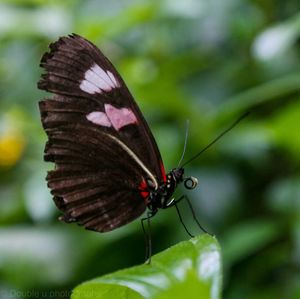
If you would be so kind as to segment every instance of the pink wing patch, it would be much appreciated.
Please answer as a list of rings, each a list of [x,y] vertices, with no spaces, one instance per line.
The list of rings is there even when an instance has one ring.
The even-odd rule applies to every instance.
[[[100,111],[97,111],[89,113],[86,117],[88,120],[95,124],[102,126],[109,127],[113,126],[115,130],[119,131],[121,128],[128,125],[137,123],[137,119],[134,114],[131,110],[127,108],[123,108],[119,109],[109,104],[104,105],[105,109],[105,113]]]
[[[127,125],[137,123],[137,120],[134,114],[131,110],[127,108],[123,108],[119,109],[109,104],[105,104],[105,111],[108,118],[112,124],[115,129],[118,130]]]

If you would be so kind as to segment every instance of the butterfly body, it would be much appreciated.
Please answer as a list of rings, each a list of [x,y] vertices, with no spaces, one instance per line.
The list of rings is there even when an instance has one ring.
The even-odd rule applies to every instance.
[[[182,182],[183,180],[184,169],[182,168],[175,168],[168,173],[166,177],[166,182],[163,182],[157,189],[150,192],[147,206],[150,211],[152,216],[156,214],[159,209],[165,209],[171,206],[173,201],[172,196],[178,184]]]
[[[172,196],[179,183],[184,182],[186,189],[191,187],[185,183],[193,178],[183,179],[184,170],[180,167],[171,170],[167,175],[155,140],[146,121],[121,77],[111,63],[95,45],[80,36],[74,34],[63,38],[50,45],[50,52],[43,55],[40,65],[46,70],[38,84],[39,88],[55,94],[53,98],[47,98],[39,103],[42,123],[48,137],[44,159],[55,164],[54,170],[48,172],[47,179],[55,204],[63,213],[61,219],[67,222],[76,222],[88,229],[100,232],[107,232],[130,222],[142,214],[147,208],[153,216],[158,210],[170,207],[174,202]]]

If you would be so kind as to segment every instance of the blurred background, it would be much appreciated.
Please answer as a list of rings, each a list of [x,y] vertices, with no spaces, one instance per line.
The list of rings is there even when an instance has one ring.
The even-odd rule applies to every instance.
[[[177,166],[183,148],[186,120],[191,121],[186,160],[206,145],[245,111],[252,109],[252,114],[199,158],[186,166],[186,175],[193,175],[199,179],[199,187],[192,191],[180,189],[176,195],[187,194],[191,200],[202,225],[210,232],[216,235],[222,247],[224,267],[224,299],[300,298],[300,57],[300,0],[275,1],[267,0],[149,0],[71,1],[12,0],[0,2],[0,298],[68,298],[73,287],[84,281],[118,269],[144,262],[144,237],[138,220],[111,233],[102,234],[86,231],[81,227],[61,223],[57,220],[59,213],[53,203],[45,181],[46,172],[54,166],[43,162],[43,151],[46,137],[41,127],[37,102],[47,94],[37,89],[36,84],[42,71],[39,67],[40,56],[48,49],[48,44],[61,36],[75,32],[88,38],[102,49],[120,72],[141,108],[157,140],[167,171]],[[155,253],[189,237],[180,224],[175,209],[161,211],[153,220],[151,228]],[[181,208],[186,224],[195,235],[201,233],[191,219],[191,213],[183,202]]]

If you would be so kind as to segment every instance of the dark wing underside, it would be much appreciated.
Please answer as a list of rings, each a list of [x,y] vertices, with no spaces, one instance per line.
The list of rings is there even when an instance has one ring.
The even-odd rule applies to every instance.
[[[46,72],[38,84],[39,88],[56,94],[52,99],[46,99],[40,102],[41,119],[48,138],[45,150],[45,161],[55,162],[55,169],[49,172],[47,178],[48,184],[56,204],[63,213],[62,219],[68,222],[77,222],[89,229],[103,232],[111,230],[123,225],[135,219],[145,211],[146,207],[145,199],[141,194],[140,186],[149,178],[149,172],[158,184],[165,179],[165,175],[157,145],[141,113],[120,76],[104,55],[91,43],[79,36],[74,35],[61,38],[55,43],[50,46],[51,51],[43,56],[41,66],[45,68]],[[91,120],[90,115],[97,118]],[[92,71],[97,72],[96,77]],[[95,78],[101,83],[95,82]]]
[[[80,125],[66,125],[59,130],[55,129],[47,129],[49,140],[46,145],[45,154],[45,160],[55,162],[56,166],[55,170],[49,172],[47,177],[48,185],[54,197],[54,200],[59,209],[64,213],[63,220],[70,222],[75,221],[89,229],[104,232],[114,229],[133,220],[143,213],[146,206],[139,193],[138,186],[142,178],[134,163],[131,163],[130,158],[124,159],[127,154],[111,139],[106,136],[99,130]],[[40,109],[45,113],[44,107]],[[47,127],[47,119],[44,123]]]
[[[109,104],[118,109],[127,108],[131,109],[137,119],[137,125],[129,125],[117,130],[110,127],[102,127],[102,130],[106,131],[118,138],[134,151],[139,158],[149,169],[155,176],[159,182],[165,180],[161,165],[162,163],[160,154],[154,138],[140,110],[121,77],[113,66],[98,48],[90,42],[83,38],[75,34],[68,37],[62,37],[56,42],[50,45],[51,53],[46,53],[41,60],[41,65],[47,72],[42,78],[38,84],[38,88],[63,96],[55,99],[60,103],[55,104],[56,114],[62,113],[66,117],[72,120],[86,118],[86,114],[96,111],[105,111],[104,105]],[[119,86],[108,91],[98,92],[91,94],[81,89],[80,84],[83,80],[87,70],[91,69],[95,64],[105,71],[110,71],[114,76]],[[71,103],[66,110],[60,111],[60,108],[65,109],[64,103]]]

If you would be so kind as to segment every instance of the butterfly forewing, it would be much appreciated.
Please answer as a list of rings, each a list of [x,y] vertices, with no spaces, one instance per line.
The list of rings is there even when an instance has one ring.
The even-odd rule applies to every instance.
[[[73,35],[69,37],[62,37],[55,43],[50,46],[51,50],[50,53],[46,53],[42,59],[41,66],[45,68],[47,72],[42,78],[39,83],[39,88],[61,95],[66,96],[62,98],[64,103],[69,102],[68,107],[61,107],[64,109],[68,108],[68,113],[74,112],[72,116],[82,118],[82,121],[88,121],[93,125],[101,126],[103,130],[109,131],[112,135],[116,136],[132,149],[145,165],[147,165],[151,172],[157,176],[158,181],[164,179],[164,173],[161,166],[161,158],[157,146],[150,130],[144,118],[124,82],[121,77],[112,65],[96,46],[78,35]],[[112,121],[107,120],[107,115],[109,115]]]
[[[71,35],[60,39],[50,46],[51,51],[42,57],[41,65],[46,71],[38,84],[38,88],[55,93],[54,97],[40,102],[40,107],[42,122],[48,138],[45,150],[45,161],[55,162],[55,169],[48,174],[47,179],[56,204],[64,214],[62,218],[66,221],[75,221],[90,229],[98,231],[108,231],[130,222],[144,212],[150,190],[145,182],[151,181],[151,185],[155,187],[165,180],[165,173],[157,146],[149,128],[133,98],[122,79],[113,66],[97,47],[88,41],[77,35]]]

